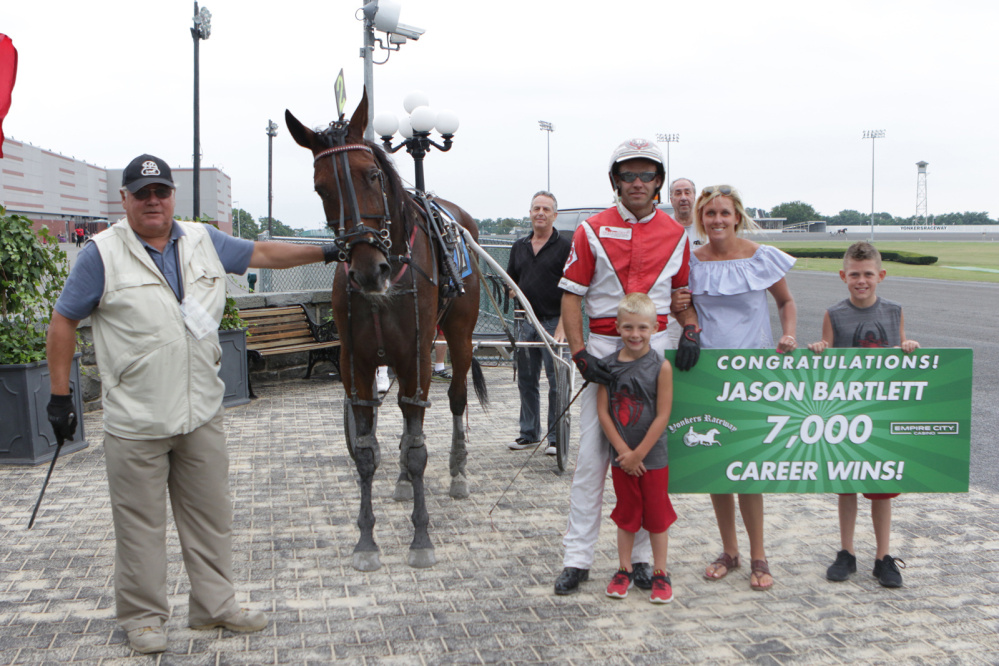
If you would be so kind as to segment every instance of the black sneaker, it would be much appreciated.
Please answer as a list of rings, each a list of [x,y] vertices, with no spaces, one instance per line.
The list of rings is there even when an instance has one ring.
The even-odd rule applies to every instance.
[[[828,568],[826,576],[829,581],[844,581],[848,579],[849,575],[856,572],[856,557],[845,549],[838,552],[836,559],[832,565]]]
[[[436,370],[432,371],[431,379],[434,381],[450,382],[452,380],[452,376],[446,369]]]
[[[652,590],[652,567],[647,563],[633,563],[633,580],[636,587],[643,590]]]
[[[522,437],[518,437],[515,441],[507,444],[508,448],[512,450],[521,450],[529,448],[536,445],[527,439]]]
[[[580,583],[588,580],[589,570],[572,567],[565,567],[555,582],[554,590],[557,595],[568,595],[577,592]]]
[[[874,577],[878,578],[879,583],[885,587],[896,588],[902,586],[902,577],[897,563],[901,563],[902,568],[906,568],[903,560],[886,555],[883,559],[875,561],[873,572]]]

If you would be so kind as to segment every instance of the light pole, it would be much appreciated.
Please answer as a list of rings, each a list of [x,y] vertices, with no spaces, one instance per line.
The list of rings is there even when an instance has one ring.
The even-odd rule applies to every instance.
[[[669,157],[670,147],[670,143],[675,142],[679,142],[679,135],[675,133],[671,134],[665,134],[659,133],[656,140],[661,143],[665,143],[667,147],[666,183],[665,184],[668,190],[671,184],[670,177],[670,170],[669,165],[670,161]]]
[[[419,91],[413,91],[404,98],[404,108],[409,114],[400,120],[392,113],[380,113],[374,118],[373,129],[380,136],[386,150],[392,154],[404,147],[414,160],[416,187],[420,192],[425,192],[423,161],[432,146],[443,152],[450,150],[454,133],[458,130],[459,122],[457,115],[450,110],[434,111],[430,108],[427,96]],[[436,127],[444,141],[442,146],[430,139],[430,133]],[[391,146],[392,138],[398,129],[403,140],[396,146]]]
[[[193,201],[193,219],[197,220],[200,216],[200,159],[201,155],[200,144],[199,82],[199,41],[209,39],[211,28],[211,12],[203,6],[199,11],[198,3],[194,2],[194,25],[191,29],[194,45],[194,96],[193,185],[192,191]]]
[[[269,119],[266,129],[266,133],[268,137],[268,237],[272,236],[272,153],[272,142],[277,133],[278,125]]]
[[[551,191],[550,184],[550,135],[554,130],[554,126],[551,122],[540,120],[539,121],[540,130],[547,132],[547,191]]]
[[[401,8],[396,0],[367,0],[361,10],[361,18],[363,22],[364,40],[360,55],[364,61],[364,84],[368,99],[368,121],[364,137],[367,141],[373,140],[374,101],[373,64],[385,64],[393,51],[397,51],[408,39],[417,40],[426,30],[417,27],[399,23]],[[384,60],[376,63],[373,59],[376,42],[382,50],[387,52]],[[375,29],[385,33],[385,42],[375,36]]]
[[[870,242],[873,244],[874,240],[874,196],[875,174],[875,140],[881,138],[885,138],[885,130],[881,129],[879,130],[868,130],[863,133],[862,140],[870,139],[872,142],[872,177],[871,202]]]

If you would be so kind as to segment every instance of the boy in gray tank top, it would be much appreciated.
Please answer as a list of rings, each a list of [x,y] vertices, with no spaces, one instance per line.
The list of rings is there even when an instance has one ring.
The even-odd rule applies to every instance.
[[[619,303],[616,325],[624,346],[601,360],[613,378],[608,386],[598,385],[597,408],[601,427],[612,448],[612,476],[617,502],[611,516],[618,527],[618,547],[620,568],[607,587],[607,596],[624,599],[633,583],[632,554],[636,532],[643,527],[649,532],[654,566],[650,599],[652,603],[671,603],[673,596],[670,579],[666,571],[669,526],[677,519],[668,494],[668,457],[666,428],[672,404],[672,366],[650,347],[651,336],[658,328],[656,307],[645,293],[631,293]]]
[[[858,242],[849,247],[844,256],[844,266],[839,275],[848,287],[850,297],[829,308],[824,316],[822,340],[808,345],[810,350],[820,354],[827,348],[876,348],[899,347],[907,354],[919,348],[918,342],[905,338],[902,308],[896,303],[877,297],[876,288],[886,275],[879,251],[867,242]],[[896,562],[906,563],[889,555],[891,516],[891,500],[899,493],[864,493],[865,497],[871,500],[877,552],[873,573],[883,587],[900,587],[903,581]],[[838,495],[838,509],[840,522],[841,548],[834,563],[827,569],[827,580],[844,581],[857,570],[853,540],[858,509],[856,493]]]

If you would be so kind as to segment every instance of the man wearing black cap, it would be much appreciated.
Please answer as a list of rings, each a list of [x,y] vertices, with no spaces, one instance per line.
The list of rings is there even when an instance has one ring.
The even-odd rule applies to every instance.
[[[126,218],[98,235],[81,250],[52,315],[47,348],[52,398],[47,410],[54,431],[69,440],[76,426],[68,380],[78,322],[90,316],[96,356],[102,382],[105,438],[104,446],[116,541],[115,584],[117,618],[134,650],[144,653],[161,652],[167,648],[166,513],[167,488],[190,582],[188,624],[197,629],[224,627],[234,631],[259,631],[268,624],[264,613],[238,607],[232,582],[231,506],[222,407],[224,385],[218,374],[221,353],[217,332],[225,302],[227,273],[243,274],[248,267],[284,268],[322,261],[333,252],[327,247],[235,239],[206,224],[174,221],[175,187],[169,165],[153,155],[140,155],[123,172],[121,194]]]

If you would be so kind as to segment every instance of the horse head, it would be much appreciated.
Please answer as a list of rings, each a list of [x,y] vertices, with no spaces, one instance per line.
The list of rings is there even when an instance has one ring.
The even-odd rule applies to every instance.
[[[362,138],[367,125],[368,105],[366,90],[349,123],[342,120],[332,122],[326,130],[314,131],[306,127],[286,109],[285,117],[287,126],[295,142],[312,151],[314,158],[314,188],[321,198],[329,227],[337,234],[336,244],[340,251],[340,261],[345,262],[351,283],[366,293],[384,294],[390,283],[390,259],[393,243],[405,244],[404,229],[392,229],[392,219],[402,220],[402,184],[381,149]]]

